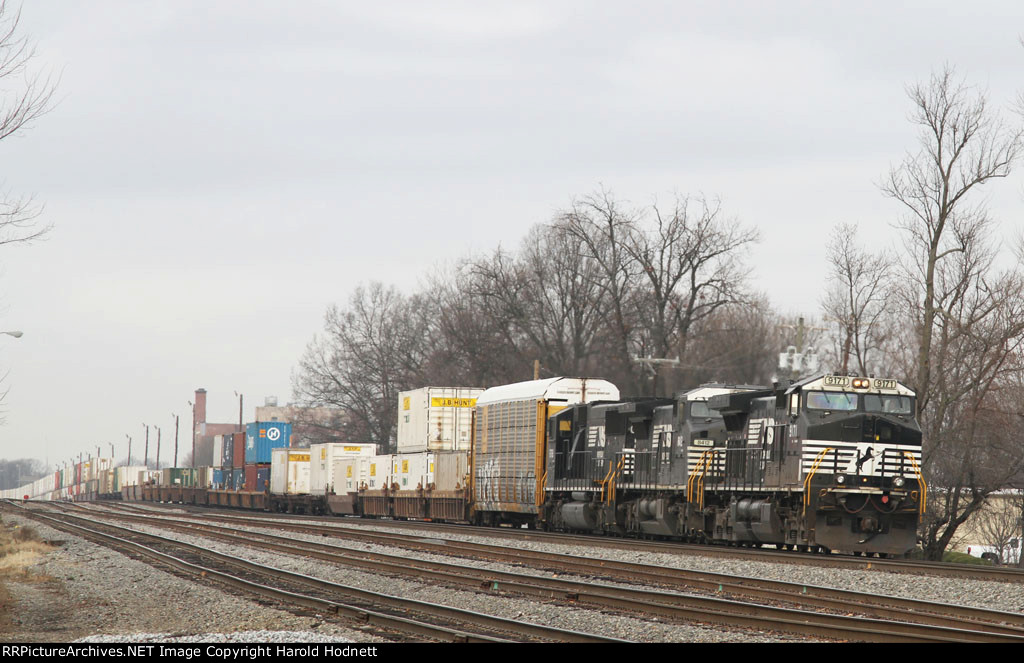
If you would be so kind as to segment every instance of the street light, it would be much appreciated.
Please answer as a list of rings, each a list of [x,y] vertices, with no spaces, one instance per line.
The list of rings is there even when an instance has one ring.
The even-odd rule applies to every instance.
[[[5,334],[11,336],[15,338],[19,338],[23,336],[23,332],[21,331],[2,331],[4,332],[0,332],[0,334]]]

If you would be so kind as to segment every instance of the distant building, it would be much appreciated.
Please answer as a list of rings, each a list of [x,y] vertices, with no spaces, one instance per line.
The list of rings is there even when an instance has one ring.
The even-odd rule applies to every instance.
[[[267,397],[264,406],[256,406],[255,411],[256,420],[262,422],[278,421],[292,424],[291,447],[307,448],[312,444],[332,442],[357,442],[361,440],[347,440],[344,434],[348,418],[344,410],[332,407],[309,407],[293,404],[278,406],[276,397]]]
[[[192,467],[205,467],[213,465],[213,446],[214,436],[237,432],[243,429],[236,423],[211,423],[206,421],[207,411],[207,393],[205,389],[200,388],[195,391],[194,410],[194,428],[193,433],[195,445],[195,456],[192,463]]]

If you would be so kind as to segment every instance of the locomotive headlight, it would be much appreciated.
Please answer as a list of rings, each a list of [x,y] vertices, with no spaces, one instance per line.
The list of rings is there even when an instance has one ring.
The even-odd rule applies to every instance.
[[[902,488],[905,484],[905,479],[901,476],[899,476],[894,479],[893,484],[894,486],[898,488]]]
[[[852,387],[856,389],[866,389],[870,387],[870,379],[865,379],[859,378],[852,380]]]
[[[843,475],[838,475],[836,478],[836,482],[841,485],[845,483],[846,477]]]

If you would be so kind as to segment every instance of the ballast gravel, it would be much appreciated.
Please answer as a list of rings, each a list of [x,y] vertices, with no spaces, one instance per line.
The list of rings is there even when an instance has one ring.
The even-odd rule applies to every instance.
[[[377,592],[445,604],[514,619],[644,642],[772,642],[806,640],[783,634],[733,630],[702,624],[673,624],[609,614],[586,608],[561,606],[538,601],[442,587],[405,578],[383,576],[328,563],[186,536],[169,530],[121,523],[125,526],[201,545],[258,562]],[[445,533],[447,539],[506,545],[565,554],[771,579],[1014,612],[1024,612],[1024,586],[1018,584],[916,576],[875,571],[839,570],[819,567],[727,559],[684,554],[653,553],[520,541],[514,544],[484,536]],[[308,617],[297,616],[199,586],[68,535],[56,533],[43,536],[69,540],[61,552],[74,553],[74,563],[129,569],[130,593],[137,597],[168,596],[169,580],[191,586],[192,593],[202,591],[202,598],[189,599],[187,604],[210,618],[177,616],[187,622],[180,627],[158,629],[159,635],[134,635],[147,629],[119,623],[117,631],[94,631],[121,637],[155,637],[168,639],[145,642],[182,642],[171,638],[200,638],[192,641],[207,642],[220,637],[254,637],[246,642],[321,642],[329,640],[303,640],[307,637],[366,642],[374,639],[368,634]],[[321,536],[290,533],[240,524],[235,527],[360,550],[385,552],[407,558],[453,561],[448,557]],[[94,592],[123,599],[116,587],[124,588],[124,579],[118,580],[109,573],[76,571],[61,578],[69,586],[83,580]],[[352,523],[339,518],[337,524],[428,539],[434,536],[382,524]],[[459,564],[524,573],[546,574],[504,564],[461,559]],[[119,614],[161,610],[155,601],[124,598],[133,602],[134,609],[114,611]],[[156,506],[153,511],[171,517],[190,514]],[[42,571],[48,573],[74,567],[46,562]],[[96,582],[111,584],[110,590],[95,588]],[[259,616],[260,611],[271,611],[280,617]],[[315,622],[300,625],[288,619]],[[239,610],[235,604],[247,604],[246,610]],[[322,526],[325,521],[309,521]]]
[[[64,533],[32,520],[5,512],[3,520],[33,527],[43,539],[62,543],[27,570],[36,577],[47,579],[30,585],[8,584],[14,602],[9,608],[16,632],[13,641],[70,642],[85,636],[106,636],[109,642],[127,642],[138,633],[160,634],[165,639],[146,642],[172,642],[181,637],[233,637],[232,633],[257,632],[303,633],[302,639],[315,636],[338,642],[380,642],[381,638],[330,622],[314,614],[298,615],[194,583],[75,536]]]

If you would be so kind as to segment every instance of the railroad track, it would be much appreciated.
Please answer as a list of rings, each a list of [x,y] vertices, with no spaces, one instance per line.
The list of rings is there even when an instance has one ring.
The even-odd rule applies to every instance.
[[[255,563],[199,546],[66,513],[39,513],[36,509],[18,508],[19,514],[45,523],[59,530],[75,534],[94,542],[205,582],[215,582],[245,593],[375,627],[392,639],[399,633],[400,637],[455,642],[625,642],[619,639],[529,623],[411,599],[398,598]],[[345,597],[344,603],[338,601],[338,597]]]
[[[497,561],[525,563],[561,573],[607,577],[630,582],[643,581],[680,590],[699,590],[711,595],[699,596],[595,583],[594,579],[578,580],[494,571],[349,549],[325,543],[301,541],[265,533],[226,531],[223,525],[198,524],[193,520],[169,517],[162,514],[133,515],[96,509],[87,510],[109,517],[220,540],[228,543],[318,559],[374,572],[410,576],[451,585],[594,605],[638,616],[780,631],[806,636],[884,642],[1024,642],[1024,615],[780,582],[581,558],[558,554],[506,549],[480,544],[466,544],[473,555]],[[420,541],[401,546],[443,554],[465,555],[467,549],[459,542]],[[403,545],[408,539],[393,534],[365,539],[362,534],[355,539],[385,545]],[[302,528],[302,532],[316,534],[324,528]],[[862,612],[865,616],[849,617],[850,610]],[[797,605],[800,609],[781,607],[786,604]],[[199,514],[202,521],[211,517],[207,514]],[[808,607],[826,612],[807,612]],[[259,526],[274,526],[264,520]]]
[[[145,507],[127,503],[110,502],[107,506],[127,510],[155,511],[162,508],[182,510],[199,515],[212,512],[227,517],[257,519],[279,522],[299,521],[350,526],[383,526],[434,533],[447,533],[553,544],[671,554],[689,554],[715,558],[738,559],[795,565],[957,578],[1014,583],[1024,583],[1024,569],[900,559],[863,557],[848,555],[803,553],[770,549],[748,548],[666,541],[656,541],[507,528],[493,528],[421,521],[388,520],[248,512],[241,514],[236,511],[184,505],[167,505],[147,502]]]

